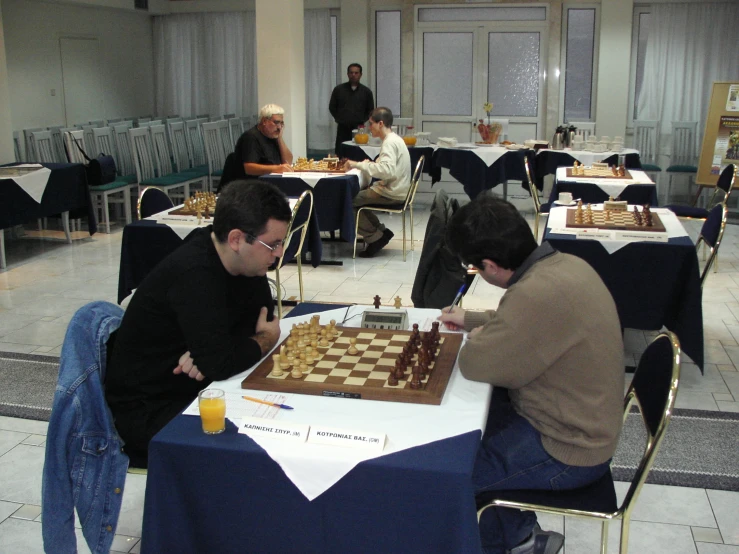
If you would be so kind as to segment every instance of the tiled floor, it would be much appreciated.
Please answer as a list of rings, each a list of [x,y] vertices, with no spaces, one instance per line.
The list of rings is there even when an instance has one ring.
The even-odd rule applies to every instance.
[[[100,234],[68,244],[29,238],[7,240],[9,268],[0,273],[0,351],[59,355],[66,325],[77,308],[91,300],[116,300],[121,235],[120,227],[110,235]],[[739,492],[734,492],[647,485],[642,492],[632,519],[630,551],[636,554],[739,554]],[[684,363],[677,407],[739,412],[739,226],[729,225],[722,245],[718,273],[712,273],[704,288],[704,321],[706,344],[706,373],[702,376],[694,364]],[[343,243],[325,243],[325,258],[342,258],[344,266],[304,267],[305,300],[369,303],[377,293],[388,303],[398,294],[408,306],[428,215],[430,197],[417,197],[415,229],[416,248],[403,263],[401,251],[400,218],[390,215],[384,219],[397,236],[377,258],[351,260],[351,246]],[[40,519],[41,477],[47,423],[0,417],[0,554],[33,554],[43,552]],[[129,475],[113,550],[117,552],[139,552],[145,483],[144,476]],[[541,526],[566,533],[565,554],[588,554],[598,551],[599,525],[584,521],[542,516]],[[477,280],[464,302],[468,308],[495,308],[503,292]],[[626,360],[638,359],[651,334],[626,330]],[[296,268],[289,265],[282,273],[287,298],[298,294]],[[618,524],[611,526],[609,552],[616,552]],[[78,529],[80,552],[88,551]],[[690,234],[695,237],[699,226],[689,223]],[[524,210],[530,210],[528,201],[516,201]]]

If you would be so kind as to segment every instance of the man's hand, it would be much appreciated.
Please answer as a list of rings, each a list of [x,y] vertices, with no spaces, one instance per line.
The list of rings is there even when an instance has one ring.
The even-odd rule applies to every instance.
[[[180,357],[178,366],[173,371],[174,374],[184,374],[198,381],[202,381],[204,379],[204,375],[200,373],[197,367],[194,363],[189,351],[187,351]]]
[[[266,307],[262,307],[258,319],[256,326],[256,333],[252,338],[260,345],[263,355],[266,355],[275,345],[279,339],[280,335],[280,321],[276,316],[270,321],[267,320],[268,311]]]
[[[458,330],[464,330],[464,322],[465,310],[456,306],[449,313],[449,307],[442,308],[442,314],[437,319],[446,325],[448,329],[455,331]]]
[[[281,164],[277,166],[274,172],[275,173],[281,173],[294,171],[292,165],[288,164]]]
[[[354,162],[350,160],[347,160],[344,165],[343,169],[345,172],[350,170],[353,169],[354,169]]]

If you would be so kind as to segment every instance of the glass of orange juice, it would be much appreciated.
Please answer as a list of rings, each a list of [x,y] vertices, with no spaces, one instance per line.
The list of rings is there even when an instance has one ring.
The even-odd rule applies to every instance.
[[[220,389],[205,389],[200,392],[198,396],[199,402],[199,408],[203,430],[207,434],[217,434],[222,433],[225,429],[225,415],[226,411],[225,392]]]

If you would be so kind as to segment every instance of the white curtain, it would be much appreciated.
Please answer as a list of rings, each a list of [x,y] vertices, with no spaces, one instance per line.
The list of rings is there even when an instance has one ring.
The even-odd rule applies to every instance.
[[[328,109],[331,93],[335,84],[335,67],[332,67],[332,36],[329,9],[321,10],[306,10],[304,16],[304,31],[306,86],[306,112],[307,148],[317,150],[333,150],[336,130],[335,125]]]
[[[739,78],[739,32],[739,3],[727,3],[673,4],[652,4],[645,58],[643,85],[638,100],[637,109],[638,119],[657,120],[662,122],[661,135],[670,135],[672,121],[699,121],[698,134],[702,135],[707,116],[713,81],[733,81]],[[668,143],[663,136],[662,144]]]
[[[214,117],[233,112],[238,116],[251,116],[257,113],[256,51],[255,44],[255,12],[230,12],[168,15],[154,17],[154,50],[156,109],[160,116],[175,114],[186,117],[207,113]]]

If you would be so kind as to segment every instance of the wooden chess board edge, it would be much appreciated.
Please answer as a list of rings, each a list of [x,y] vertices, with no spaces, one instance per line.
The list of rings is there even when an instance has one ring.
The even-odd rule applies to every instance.
[[[566,176],[573,178],[599,178],[619,180],[632,180],[633,177],[627,168],[625,171],[624,176],[620,176],[611,174],[604,174],[601,172],[594,174],[573,174],[573,168],[568,167],[566,170]]]
[[[197,216],[197,212],[196,212],[182,208],[170,211],[167,215],[184,216],[190,216],[195,217]],[[206,215],[206,212],[201,212],[201,217],[204,219],[211,219],[212,215],[210,213]]]
[[[268,376],[272,369],[272,361],[271,354],[278,351],[280,347],[287,339],[278,344],[275,350],[262,361],[241,383],[241,388],[277,392],[353,398],[360,399],[437,405],[441,403],[451,376],[462,341],[462,335],[454,333],[440,333],[445,340],[441,345],[435,361],[434,368],[430,374],[424,389],[414,390],[409,388],[393,387],[367,387],[359,385],[332,384],[308,382],[288,376],[284,379],[270,379]],[[381,337],[401,334],[407,336],[411,336],[411,331],[371,330],[360,328],[339,327],[343,336],[350,337],[363,333],[371,332]]]
[[[577,223],[575,220],[577,208],[567,208],[566,228],[581,229],[595,229],[651,232],[660,233],[667,231],[658,214],[652,212],[652,220],[653,224],[651,227],[643,226],[619,224],[613,224],[607,225],[604,223]],[[612,212],[622,218],[624,214],[632,214],[631,209]],[[596,210],[593,212],[603,213],[603,210]]]

